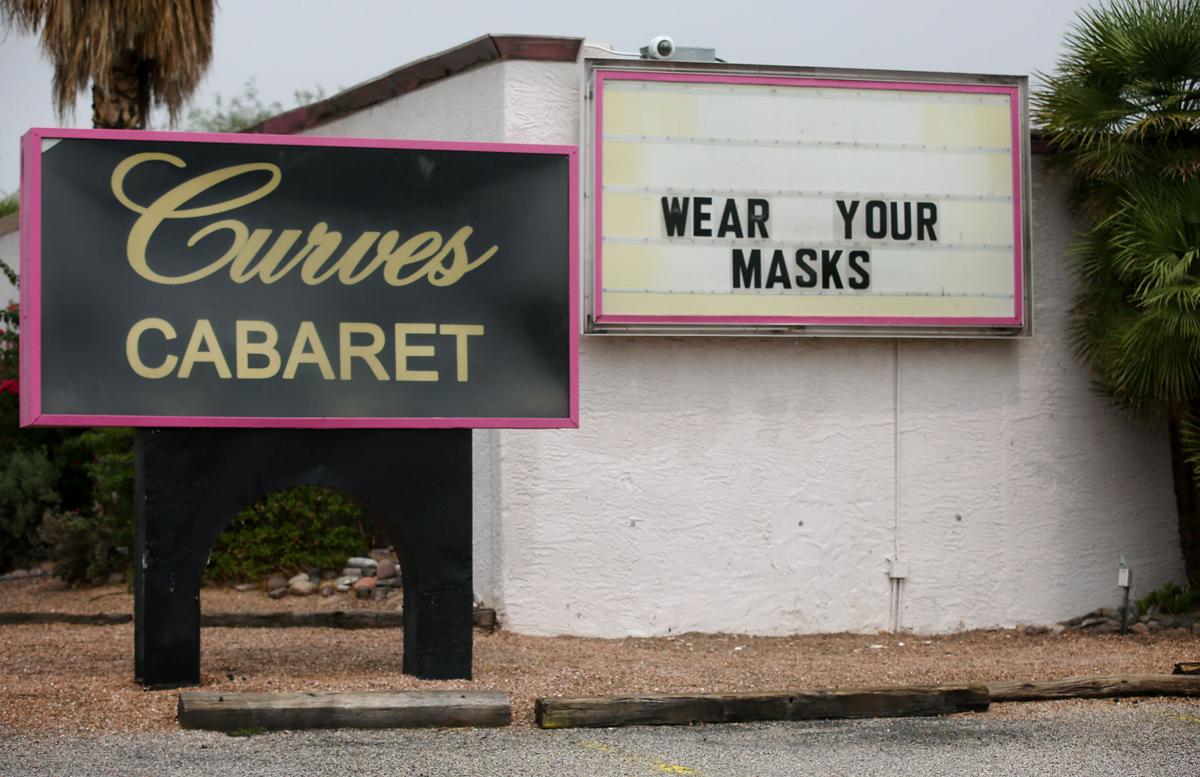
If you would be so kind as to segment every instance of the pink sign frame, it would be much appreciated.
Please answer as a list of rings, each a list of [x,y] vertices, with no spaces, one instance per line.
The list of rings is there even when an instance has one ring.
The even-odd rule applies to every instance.
[[[32,128],[21,139],[22,180],[20,210],[20,422],[22,426],[128,426],[153,427],[304,428],[577,428],[579,424],[579,175],[578,146],[549,145],[254,134]],[[501,417],[257,417],[229,416],[84,415],[44,413],[41,406],[41,162],[43,140],[74,138],[149,141],[400,149],[560,155],[568,158],[568,219],[569,261],[568,282],[569,416],[562,417],[505,418]]]
[[[591,188],[594,200],[593,229],[592,305],[594,322],[598,325],[787,326],[869,327],[995,329],[1018,329],[1026,325],[1026,242],[1023,164],[1027,151],[1023,130],[1020,87],[1016,84],[948,83],[932,81],[891,81],[793,76],[738,75],[712,73],[652,72],[641,70],[606,70],[597,68],[594,72],[593,178]],[[603,312],[602,274],[603,248],[603,109],[604,86],[607,81],[643,81],[730,84],[958,93],[1001,94],[1009,96],[1012,141],[1014,309],[1011,316],[985,317],[806,316],[750,315],[710,316],[684,315],[611,315]]]

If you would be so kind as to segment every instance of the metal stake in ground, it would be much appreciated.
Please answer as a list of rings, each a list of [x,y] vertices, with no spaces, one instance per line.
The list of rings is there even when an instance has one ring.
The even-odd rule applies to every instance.
[[[1124,589],[1123,598],[1123,602],[1121,610],[1121,621],[1120,632],[1123,636],[1128,633],[1129,607],[1130,599],[1131,577],[1131,571],[1126,565],[1125,557],[1121,555],[1118,576],[1118,586]]]

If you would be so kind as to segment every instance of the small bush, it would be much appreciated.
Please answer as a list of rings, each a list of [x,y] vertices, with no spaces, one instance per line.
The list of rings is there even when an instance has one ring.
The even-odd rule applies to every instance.
[[[55,574],[65,581],[75,583],[85,581],[93,577],[91,571],[99,568],[95,554],[99,538],[92,520],[76,511],[54,511],[45,514],[40,530],[41,539],[45,542],[55,563]]]
[[[34,450],[14,450],[0,458],[0,571],[8,569],[15,565],[25,565],[40,558],[43,550],[38,531],[44,513],[57,507],[61,499],[55,487],[59,474],[42,447]]]
[[[1148,611],[1150,607],[1156,607],[1157,611],[1166,614],[1181,614],[1189,612],[1200,607],[1200,589],[1194,588],[1189,590],[1172,583],[1168,582],[1138,601],[1137,605],[1142,613]]]
[[[129,572],[134,525],[133,506],[134,473],[133,464],[133,431],[125,428],[100,428],[88,430],[63,442],[64,454],[81,460],[90,485],[92,501],[89,509],[64,510],[47,513],[42,523],[41,537],[48,547],[58,576],[68,583],[78,583],[100,579],[113,572]]]
[[[271,494],[237,515],[230,525],[220,535],[211,553],[207,573],[209,578],[218,581],[251,580],[260,579],[276,571],[299,572],[308,568],[341,569],[348,557],[362,554],[375,544],[374,520],[358,504],[343,494],[324,488],[306,486]]]

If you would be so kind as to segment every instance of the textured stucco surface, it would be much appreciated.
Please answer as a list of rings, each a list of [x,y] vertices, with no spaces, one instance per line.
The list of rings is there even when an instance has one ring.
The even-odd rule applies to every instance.
[[[1064,250],[1076,227],[1065,208],[1063,186],[1046,180],[1035,157],[1033,204],[1035,336],[1017,341],[786,340],[743,338],[583,338],[581,356],[581,428],[577,430],[475,432],[475,583],[477,596],[498,608],[506,628],[525,633],[619,637],[696,631],[771,634],[888,628],[890,598],[885,559],[897,551],[910,570],[903,589],[902,626],[923,632],[1056,621],[1117,600],[1116,564],[1123,553],[1133,568],[1138,592],[1182,576],[1163,424],[1129,420],[1090,390],[1086,372],[1069,351],[1065,322],[1074,284]],[[472,71],[317,129],[316,133],[578,144],[580,64],[503,62]]]
[[[1093,393],[1066,340],[1066,316],[1074,286],[1064,248],[1077,228],[1067,211],[1062,185],[1047,181],[1034,161],[1035,336],[1018,341],[951,341],[584,338],[581,357],[582,413],[580,430],[500,432],[501,558],[496,601],[508,628],[527,633],[611,636],[707,631],[766,633],[876,630],[890,625],[886,559],[898,549],[911,577],[903,584],[901,625],[924,632],[1058,620],[1116,600],[1115,566],[1124,553],[1142,592],[1181,574],[1163,424],[1130,421]],[[509,62],[506,72],[506,141],[579,142],[579,67]]]
[[[496,142],[503,140],[504,128],[504,91],[503,62],[478,68],[358,112],[321,125],[306,134],[337,136]]]
[[[0,259],[7,263],[10,268],[18,272],[20,268],[20,240],[18,231],[12,231],[0,236]],[[0,274],[0,304],[6,305],[10,302],[18,300],[18,291],[4,276]]]

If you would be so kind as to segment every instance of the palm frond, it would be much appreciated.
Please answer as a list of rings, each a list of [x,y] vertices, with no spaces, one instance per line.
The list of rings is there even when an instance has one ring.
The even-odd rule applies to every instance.
[[[60,116],[69,112],[78,94],[94,83],[103,89],[111,88],[114,66],[133,55],[146,86],[144,100],[167,108],[173,121],[199,83],[211,59],[214,0],[0,0],[0,14],[12,27],[40,35],[41,45],[54,67],[53,97]]]

